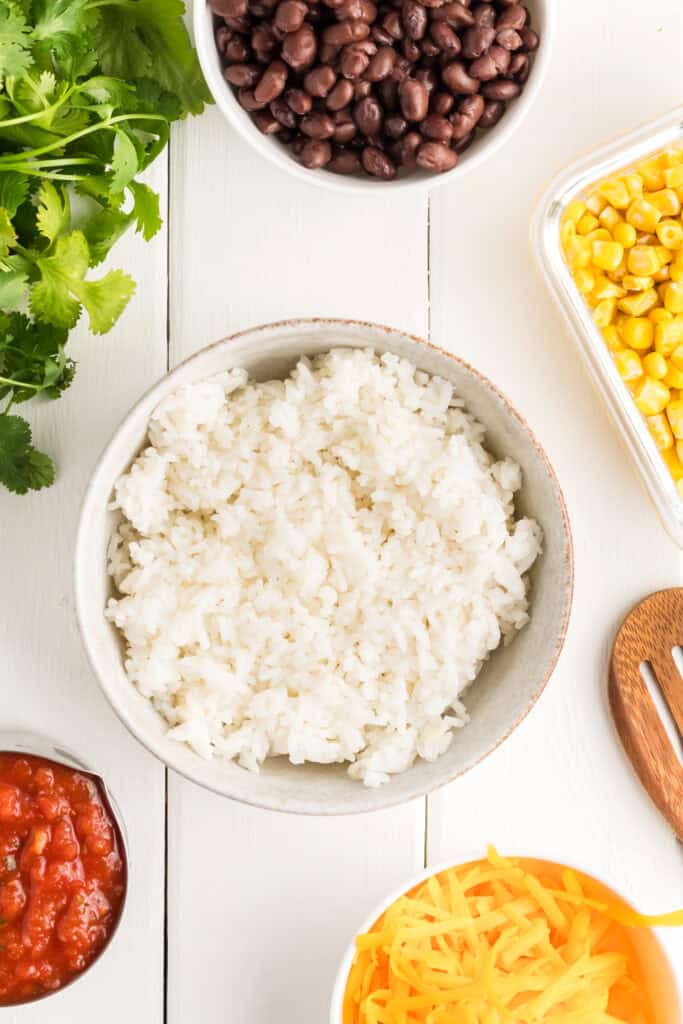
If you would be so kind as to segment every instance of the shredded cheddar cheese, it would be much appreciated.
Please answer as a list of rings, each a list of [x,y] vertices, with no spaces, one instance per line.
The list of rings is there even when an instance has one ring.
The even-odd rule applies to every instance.
[[[342,1024],[547,1024],[656,1024],[655,1011],[643,980],[641,966],[628,933],[630,928],[658,925],[683,925],[683,912],[648,918],[615,901],[596,897],[588,889],[589,879],[545,862],[506,859],[490,847],[487,860],[452,869],[432,877],[391,905],[368,933],[358,936],[344,999]]]

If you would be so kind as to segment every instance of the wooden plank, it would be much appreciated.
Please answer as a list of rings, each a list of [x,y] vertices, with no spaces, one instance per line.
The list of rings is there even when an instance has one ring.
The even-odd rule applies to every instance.
[[[0,558],[4,581],[0,591],[0,699],[3,725],[49,734],[80,754],[103,774],[121,806],[131,843],[131,892],[125,918],[114,944],[90,974],[60,994],[36,1005],[2,1010],[6,1024],[85,1024],[93,1019],[93,1006],[100,1024],[119,1024],[124,1019],[160,1024],[163,1018],[163,982],[165,770],[125,731],[101,694],[87,663],[76,625],[72,587],[73,546],[82,494],[98,456],[116,426],[139,395],[164,372],[166,364],[166,229],[151,244],[129,235],[118,244],[110,262],[129,271],[139,284],[137,294],[116,328],[104,338],[94,338],[80,325],[69,348],[79,365],[74,386],[58,402],[20,407],[32,420],[36,442],[56,458],[59,474],[54,488],[22,498],[0,491]],[[148,178],[166,202],[167,170],[163,157]]]
[[[199,1020],[204,1024],[244,1024],[321,1024],[324,1020],[337,961],[352,932],[374,902],[423,863],[424,801],[360,819],[301,819],[250,809],[206,793],[171,774],[169,778],[169,920],[168,1024]],[[414,197],[396,199],[379,189],[376,197],[358,199],[303,186],[256,158],[213,111],[199,121],[183,125],[174,138],[172,172],[171,360],[175,361],[242,326],[295,316],[340,315],[397,324],[424,335],[427,327],[427,200]]]
[[[429,862],[456,861],[494,842],[504,849],[555,854],[599,873],[644,907],[662,908],[683,904],[680,849],[638,785],[624,757],[610,721],[606,697],[608,656],[615,631],[629,609],[650,591],[681,583],[683,560],[660,525],[617,435],[598,399],[533,265],[527,242],[531,210],[546,180],[584,150],[664,111],[681,96],[680,43],[683,27],[679,0],[665,0],[647,15],[624,5],[615,24],[613,4],[582,0],[558,7],[554,58],[544,90],[519,134],[486,165],[455,188],[436,192],[431,207],[431,302],[434,339],[467,358],[505,390],[538,435],[556,469],[567,498],[576,547],[576,592],[572,623],[561,663],[537,708],[509,741],[480,767],[429,801]],[[647,86],[634,82],[633,55],[647,53]],[[683,955],[683,939],[672,939]]]

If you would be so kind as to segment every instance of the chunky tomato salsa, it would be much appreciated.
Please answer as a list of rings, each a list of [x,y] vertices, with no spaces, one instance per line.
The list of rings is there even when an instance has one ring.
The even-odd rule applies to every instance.
[[[125,865],[119,836],[102,787],[89,775],[38,757],[0,751],[0,1006],[34,999],[62,987],[94,960],[110,937],[120,914],[126,883]]]

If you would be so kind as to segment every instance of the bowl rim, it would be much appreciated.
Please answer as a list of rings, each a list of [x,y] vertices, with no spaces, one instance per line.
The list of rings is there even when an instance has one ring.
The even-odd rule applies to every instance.
[[[370,929],[385,910],[414,887],[436,874],[486,858],[480,848],[478,852],[467,855],[470,846],[465,845],[465,856],[458,860],[446,859],[425,867],[399,886],[393,887],[390,893],[374,905],[373,909],[365,916],[345,947],[341,955],[330,998],[329,1013],[329,1024],[342,1024],[343,999],[350,969],[355,951],[355,937]],[[504,851],[503,857],[538,860],[573,869],[593,879],[612,891],[625,903],[634,910],[633,904],[616,885],[603,879],[601,875],[592,869],[568,862],[557,856],[557,852],[551,849],[537,853]],[[664,938],[667,928],[651,927],[643,930],[651,932],[656,940],[672,979],[674,990],[679,1002],[679,1009],[683,1009],[683,988],[675,970],[675,965]]]
[[[133,863],[131,859],[131,848],[125,819],[118,800],[103,776],[89,761],[69,746],[57,741],[50,734],[26,729],[16,729],[3,726],[0,730],[0,753],[13,753],[42,758],[90,776],[99,782],[106,801],[106,807],[113,821],[121,849],[125,882],[123,896],[117,919],[105,943],[92,961],[82,970],[57,989],[45,992],[34,998],[16,1003],[0,1004],[0,1010],[11,1010],[18,1014],[29,1010],[25,1009],[55,998],[74,987],[81,979],[93,972],[111,949],[122,933],[122,923],[129,907],[133,876]]]
[[[205,789],[245,804],[267,810],[311,816],[338,816],[368,813],[393,807],[426,796],[474,769],[497,750],[524,721],[536,705],[554,672],[564,647],[572,612],[575,577],[573,537],[566,502],[558,479],[545,451],[527,422],[498,387],[464,359],[423,338],[402,329],[364,320],[333,317],[312,317],[281,320],[242,329],[199,349],[178,364],[144,392],[122,419],[98,458],[83,496],[76,534],[73,574],[76,618],[81,639],[97,683],[114,712],[135,739],[170,769]],[[88,557],[89,512],[95,489],[110,453],[125,436],[130,421],[145,407],[173,390],[169,385],[185,368],[214,350],[229,346],[250,336],[256,343],[261,332],[277,329],[293,330],[316,325],[361,328],[407,339],[419,347],[431,350],[455,363],[475,378],[498,399],[526,433],[543,464],[555,491],[566,545],[564,608],[554,649],[545,674],[533,696],[522,712],[498,739],[479,757],[470,764],[445,775],[413,794],[400,794],[389,784],[382,788],[386,796],[378,806],[340,809],[327,806],[321,808],[315,800],[299,799],[295,806],[284,808],[275,798],[249,799],[231,786],[220,787],[204,780],[189,768],[177,766],[165,753],[161,740],[143,733],[131,724],[123,702],[116,694],[116,687],[109,685],[99,667],[99,660],[87,632],[84,610],[86,599],[80,581],[83,571],[81,567]],[[341,337],[336,347],[344,347]]]
[[[213,14],[206,0],[194,0],[193,21],[194,41],[202,71],[208,87],[218,109],[233,128],[255,150],[276,166],[300,180],[324,189],[345,193],[374,192],[379,195],[383,193],[382,185],[407,193],[428,192],[473,170],[499,150],[522,123],[536,99],[548,71],[556,28],[555,4],[550,0],[535,0],[543,21],[542,41],[534,56],[531,73],[519,97],[515,99],[513,107],[490,132],[478,152],[470,154],[449,171],[441,174],[413,174],[387,182],[374,181],[365,176],[347,177],[319,169],[313,170],[303,167],[275,140],[260,133],[253,123],[239,116],[243,111],[231,89],[216,69],[213,33],[210,29]]]

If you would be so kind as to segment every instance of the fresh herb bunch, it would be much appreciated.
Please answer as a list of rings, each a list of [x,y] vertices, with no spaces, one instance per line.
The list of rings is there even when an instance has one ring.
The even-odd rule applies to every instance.
[[[182,19],[183,0],[0,0],[0,483],[18,494],[52,484],[55,470],[50,458],[32,447],[30,426],[10,409],[38,395],[56,399],[70,384],[76,367],[66,354],[68,335],[85,309],[93,334],[104,334],[115,324],[136,289],[131,277],[119,269],[91,279],[87,272],[102,262],[116,242],[131,225],[149,241],[161,227],[158,194],[136,179],[166,146],[172,121],[201,111],[210,98]]]

